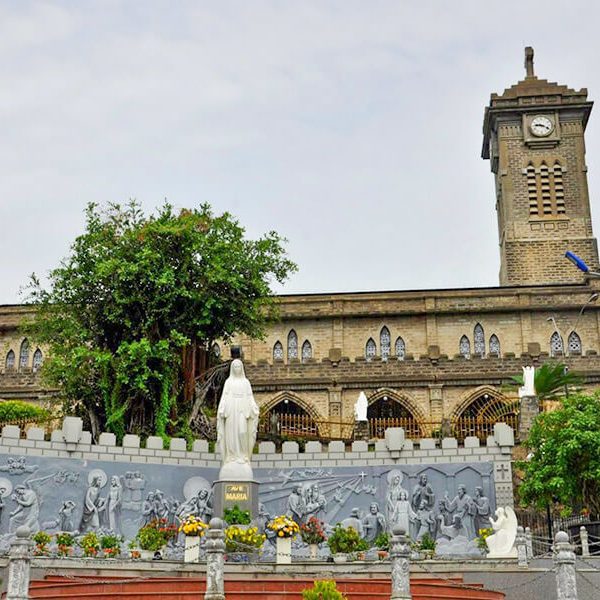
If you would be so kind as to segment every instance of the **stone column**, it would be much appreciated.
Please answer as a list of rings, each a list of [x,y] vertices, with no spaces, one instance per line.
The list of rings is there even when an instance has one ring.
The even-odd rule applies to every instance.
[[[518,567],[523,568],[527,568],[528,564],[527,559],[527,550],[525,534],[524,530],[522,526],[518,526],[517,530],[517,534],[515,540],[515,546],[517,551]]]
[[[522,441],[527,438],[533,422],[540,412],[539,404],[539,400],[537,396],[524,396],[520,398],[520,407],[518,427],[518,439]]]
[[[582,553],[582,557],[590,557],[588,532],[585,526],[580,526],[580,536]]]
[[[225,549],[224,534],[224,522],[218,518],[212,518],[209,524],[209,529],[206,535],[207,539],[205,544],[207,559],[206,591],[204,596],[204,600],[225,600],[224,581],[224,553]]]
[[[531,529],[527,526],[525,529],[525,535],[527,555],[528,560],[532,560],[534,556],[533,555],[533,545]]]
[[[7,585],[6,600],[26,600],[29,598],[30,564],[30,552],[32,547],[31,532],[29,528],[25,526],[20,526],[16,532],[16,536],[11,543],[9,553],[8,578]]]
[[[391,573],[391,600],[410,600],[412,597],[410,591],[410,566],[409,562],[410,554],[410,548],[405,530],[401,527],[397,525],[393,528],[393,534],[390,543]]]
[[[576,559],[573,547],[569,542],[568,534],[564,531],[560,531],[556,534],[554,547],[555,551],[554,559],[556,572],[557,594],[557,600],[578,600],[576,581],[575,559]]]

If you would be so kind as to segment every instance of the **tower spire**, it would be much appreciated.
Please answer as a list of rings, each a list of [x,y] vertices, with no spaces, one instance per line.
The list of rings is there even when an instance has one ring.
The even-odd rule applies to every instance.
[[[534,51],[532,47],[529,46],[525,48],[525,60],[526,78],[531,78],[535,77],[534,72]]]

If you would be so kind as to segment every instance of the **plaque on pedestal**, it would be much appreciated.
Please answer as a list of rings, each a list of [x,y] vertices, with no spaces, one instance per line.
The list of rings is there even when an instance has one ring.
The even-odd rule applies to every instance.
[[[253,519],[258,516],[259,483],[253,480],[245,481],[234,481],[218,480],[214,483],[213,492],[213,515],[222,518],[224,510],[236,506],[241,510],[248,510]]]

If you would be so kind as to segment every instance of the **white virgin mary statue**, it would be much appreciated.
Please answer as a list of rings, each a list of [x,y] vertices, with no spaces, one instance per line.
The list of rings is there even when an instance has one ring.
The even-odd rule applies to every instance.
[[[239,481],[252,479],[252,470],[250,462],[257,434],[259,410],[253,396],[250,383],[245,376],[242,360],[236,359],[231,362],[230,374],[225,383],[222,395],[219,403],[217,415],[217,445],[221,454],[222,462],[219,479]]]

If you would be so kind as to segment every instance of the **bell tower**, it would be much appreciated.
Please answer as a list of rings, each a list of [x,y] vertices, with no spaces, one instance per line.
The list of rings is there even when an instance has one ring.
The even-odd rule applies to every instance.
[[[578,91],[537,77],[534,71],[534,51],[529,46],[525,50],[525,78],[499,95],[493,93],[484,114],[482,158],[489,160],[494,175],[501,261],[500,272],[500,286],[510,286],[583,282],[583,275],[563,258],[566,251],[571,250],[583,258],[589,265],[598,266],[597,242],[593,236],[588,192],[584,134],[593,103],[587,100],[586,88]]]

